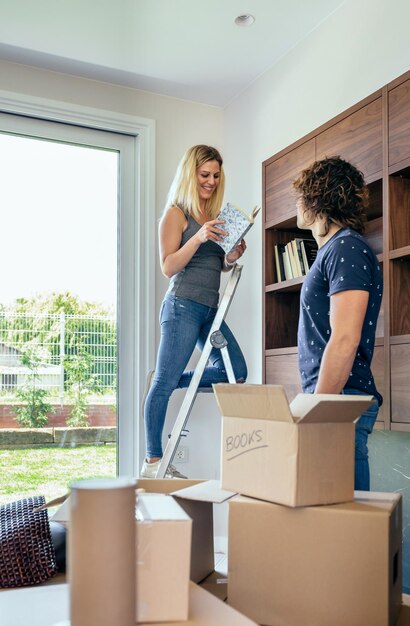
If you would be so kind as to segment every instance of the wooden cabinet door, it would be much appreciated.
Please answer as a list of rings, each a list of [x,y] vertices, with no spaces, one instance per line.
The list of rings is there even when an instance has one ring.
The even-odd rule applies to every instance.
[[[409,383],[410,379],[410,343],[403,343],[395,345],[391,345],[391,418],[392,422],[399,422],[410,423]]]
[[[388,100],[389,104],[389,167],[404,160],[410,158],[410,80],[408,80],[390,91]]]
[[[410,178],[405,178],[401,176],[389,176],[389,183],[390,211],[390,249],[393,250],[399,249],[410,245]]]
[[[356,111],[316,136],[316,158],[320,159],[337,155],[350,162],[363,172],[365,179],[373,177],[377,173],[382,173],[382,102],[381,97]]]
[[[292,184],[293,180],[298,177],[302,170],[315,161],[315,140],[314,138],[302,144],[281,157],[266,165],[265,174],[265,221],[278,223],[292,215],[296,215],[296,199]]]
[[[276,355],[266,357],[266,384],[282,385],[285,389],[288,400],[290,403],[298,393],[302,393],[298,363],[298,352]]]

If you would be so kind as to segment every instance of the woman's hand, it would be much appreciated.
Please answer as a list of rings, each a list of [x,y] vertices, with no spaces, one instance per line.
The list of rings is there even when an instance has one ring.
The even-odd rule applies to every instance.
[[[242,239],[240,243],[228,254],[230,255],[226,255],[226,259],[227,263],[231,265],[235,263],[244,253],[246,249],[246,243],[244,239]]]
[[[227,232],[216,225],[220,224],[224,224],[226,221],[222,220],[215,219],[204,223],[200,229],[195,236],[197,240],[201,244],[207,241],[213,241],[217,243],[223,240],[223,237],[227,235]]]

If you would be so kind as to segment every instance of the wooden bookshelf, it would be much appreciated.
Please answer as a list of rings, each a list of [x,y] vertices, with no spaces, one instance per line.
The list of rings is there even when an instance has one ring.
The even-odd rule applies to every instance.
[[[339,155],[354,164],[364,173],[370,192],[366,236],[383,268],[384,295],[376,333],[376,342],[372,368],[377,387],[384,397],[384,403],[378,418],[378,427],[395,430],[410,430],[410,71],[278,153],[263,162],[264,276],[263,280],[264,382],[285,385],[289,401],[301,390],[298,366],[297,335],[300,293],[304,276],[279,282],[276,269],[274,248],[276,244],[286,244],[296,238],[309,236],[309,231],[300,231],[296,224],[295,194],[291,182],[315,160],[326,156]]]

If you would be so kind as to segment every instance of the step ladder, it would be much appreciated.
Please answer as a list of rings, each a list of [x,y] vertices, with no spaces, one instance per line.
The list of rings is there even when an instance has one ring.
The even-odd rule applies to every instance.
[[[229,344],[220,329],[228,311],[241,275],[242,265],[235,264],[233,268],[208,336],[200,357],[196,366],[170,436],[157,472],[156,478],[164,478],[170,464],[171,464],[177,450],[181,437],[184,436],[185,427],[198,392],[200,382],[211,352],[213,348],[220,349],[229,383],[236,383],[233,368],[231,363],[227,346]],[[212,391],[210,388],[205,391]]]

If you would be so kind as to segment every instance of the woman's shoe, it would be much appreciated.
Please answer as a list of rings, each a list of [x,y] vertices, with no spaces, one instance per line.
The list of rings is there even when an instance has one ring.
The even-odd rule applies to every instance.
[[[153,463],[148,463],[145,458],[140,475],[142,478],[146,478],[155,479],[161,462],[161,459]],[[169,479],[177,478],[180,479],[187,479],[187,477],[178,471],[176,467],[170,464],[164,478]]]

